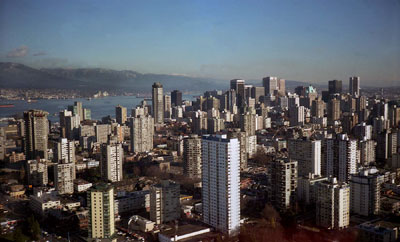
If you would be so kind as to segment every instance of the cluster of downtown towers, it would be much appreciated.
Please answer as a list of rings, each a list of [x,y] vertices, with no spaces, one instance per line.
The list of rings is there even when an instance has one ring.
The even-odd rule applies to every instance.
[[[273,158],[268,164],[269,201],[280,211],[290,208],[297,201],[316,205],[316,221],[319,226],[338,229],[349,227],[350,211],[366,216],[379,213],[379,187],[384,178],[378,170],[369,166],[378,160],[388,162],[397,159],[398,129],[400,118],[400,108],[384,99],[370,98],[360,95],[360,77],[350,77],[348,93],[343,92],[341,80],[329,81],[329,89],[319,94],[313,86],[298,86],[293,94],[285,90],[285,80],[275,77],[264,77],[261,86],[246,85],[244,80],[238,79],[231,80],[229,91],[207,91],[195,101],[182,100],[182,93],[176,90],[165,96],[162,83],[154,83],[152,87],[152,106],[144,101],[133,109],[129,118],[126,107],[116,106],[116,120],[100,122],[94,125],[84,119],[82,103],[76,103],[73,109],[60,112],[60,133],[63,138],[55,151],[61,167],[74,162],[67,158],[75,150],[68,140],[78,140],[83,148],[94,149],[98,144],[101,154],[100,164],[102,176],[112,182],[122,181],[124,156],[124,135],[128,129],[130,140],[129,153],[146,153],[154,150],[153,138],[157,130],[175,122],[185,122],[190,124],[190,133],[172,138],[178,144],[176,150],[182,154],[184,162],[184,174],[192,178],[202,178],[202,210],[203,222],[226,234],[235,235],[240,229],[240,172],[248,170],[248,161],[260,152]],[[38,109],[24,112],[25,134],[25,153],[28,159],[42,158],[47,159],[48,126],[47,113]],[[74,176],[58,176],[56,171],[55,187],[63,194],[71,193],[70,183]],[[365,199],[359,199],[361,193]]]

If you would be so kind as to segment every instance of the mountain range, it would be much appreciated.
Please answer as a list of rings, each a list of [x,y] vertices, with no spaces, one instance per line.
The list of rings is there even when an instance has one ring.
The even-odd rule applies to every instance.
[[[33,88],[42,89],[46,88],[69,89],[100,90],[122,90],[132,92],[149,92],[154,82],[161,82],[165,90],[170,91],[176,89],[183,91],[201,91],[217,89],[222,90],[229,88],[229,81],[210,78],[195,77],[180,75],[156,74],[143,74],[135,71],[127,70],[116,70],[101,68],[46,68],[36,69],[22,64],[9,62],[0,62],[0,88]],[[308,85],[308,83],[293,81],[286,81],[286,85],[289,89],[299,85]],[[261,80],[245,81],[248,83],[261,84]]]

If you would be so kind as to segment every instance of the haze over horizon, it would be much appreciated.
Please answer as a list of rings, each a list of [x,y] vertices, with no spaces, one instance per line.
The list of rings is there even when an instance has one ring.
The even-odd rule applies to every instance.
[[[5,1],[0,2],[0,61],[21,63],[34,67],[99,67],[120,70],[132,70],[144,73],[170,74],[225,79],[242,78],[248,80],[258,80],[268,75],[294,80],[323,84],[332,79],[341,79],[347,84],[348,78],[353,75],[360,76],[362,86],[400,85],[400,1],[288,1],[284,3],[280,1],[173,1],[70,1],[66,2],[44,1]]]

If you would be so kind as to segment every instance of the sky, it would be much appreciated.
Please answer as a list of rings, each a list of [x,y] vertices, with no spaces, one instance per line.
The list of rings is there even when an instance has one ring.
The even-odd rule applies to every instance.
[[[239,1],[205,0],[159,1],[111,0],[28,1],[0,0],[0,61],[24,63],[34,67],[98,67],[122,70],[132,70],[144,73],[170,74],[217,78],[223,80],[238,78],[249,80],[260,80],[266,76],[277,76],[285,79],[321,83],[334,79],[343,80],[346,84],[350,76],[360,76],[362,85],[374,86],[391,85],[400,85],[400,0],[291,0],[261,1],[245,0]]]

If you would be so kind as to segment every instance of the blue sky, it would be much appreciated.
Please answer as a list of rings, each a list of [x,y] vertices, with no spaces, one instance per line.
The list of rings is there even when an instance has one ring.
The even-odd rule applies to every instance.
[[[278,76],[286,79],[321,83],[333,79],[342,79],[347,82],[349,76],[360,75],[363,85],[400,85],[400,0],[334,0],[237,1],[200,0],[196,1],[151,1],[116,0],[112,1],[41,1],[29,1],[1,0],[0,5],[0,61],[20,62],[36,67],[103,67],[115,69],[127,69],[147,73],[180,74],[228,79],[239,78],[260,80],[264,76]]]

